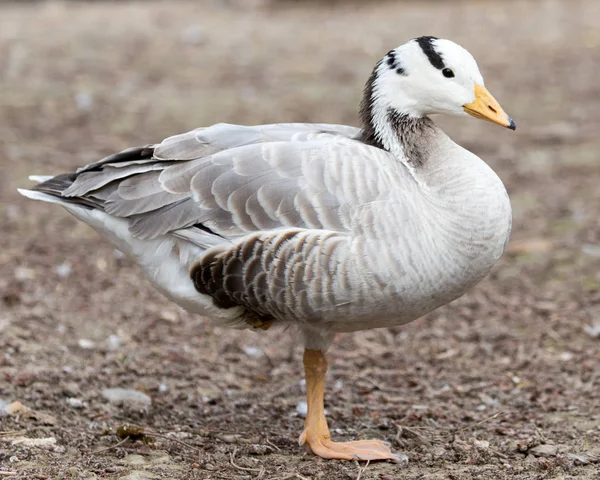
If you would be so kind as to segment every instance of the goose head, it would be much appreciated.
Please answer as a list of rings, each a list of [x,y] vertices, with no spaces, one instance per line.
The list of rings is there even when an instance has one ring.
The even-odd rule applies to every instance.
[[[476,61],[467,50],[451,41],[428,36],[416,38],[390,51],[376,66],[365,87],[365,94],[361,107],[361,116],[364,124],[372,128],[376,138],[391,115],[409,119],[419,119],[434,114],[469,115],[495,123],[513,130],[516,128],[514,121],[507,115],[492,95],[487,91]]]

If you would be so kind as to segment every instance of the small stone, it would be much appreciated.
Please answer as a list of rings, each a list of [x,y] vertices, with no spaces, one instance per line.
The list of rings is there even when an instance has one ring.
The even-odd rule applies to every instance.
[[[409,461],[409,459],[407,455],[400,453],[396,453],[395,456],[397,460],[397,463],[404,467],[408,467]]]
[[[119,477],[118,476],[119,480],[151,480],[161,478],[156,475],[150,472],[138,470],[134,470],[127,475]]]
[[[114,351],[118,350],[121,347],[122,343],[121,337],[117,336],[119,335],[112,334],[107,338],[106,342],[108,350]]]
[[[556,456],[558,451],[558,446],[546,444],[542,444],[532,448],[527,452],[539,457],[552,457]]]
[[[167,385],[163,384],[160,384],[158,388],[158,391],[161,393],[165,393],[169,390],[168,389]]]
[[[595,338],[600,338],[600,321],[597,321],[591,325],[585,325],[584,327],[584,331],[591,337],[597,339]]]
[[[57,443],[56,438],[52,437],[44,438],[35,438],[19,437],[11,441],[12,445],[18,445],[28,447],[52,447]]]
[[[582,253],[586,255],[598,258],[600,258],[600,245],[585,243],[584,243],[581,248]]]
[[[63,385],[62,390],[63,394],[68,397],[76,397],[81,393],[79,385],[75,382],[68,382]]]
[[[131,404],[141,406],[147,408],[151,405],[152,401],[150,397],[144,393],[132,389],[114,388],[103,389],[102,394],[109,402],[117,404]]]
[[[17,267],[14,272],[15,279],[19,281],[23,281],[32,280],[36,278],[36,273],[34,269],[23,267]]]
[[[67,262],[66,262],[59,265],[55,268],[55,270],[58,276],[62,278],[66,278],[71,275],[72,269],[71,264]]]
[[[445,453],[446,455],[446,450],[441,446],[435,446],[432,452],[434,458],[439,458],[444,457]]]
[[[582,455],[572,454],[574,453],[569,453],[565,456],[570,459],[574,461],[575,464],[584,465],[590,463],[589,459],[586,457]]]
[[[260,357],[262,353],[261,350],[255,347],[243,347],[244,352],[247,356],[255,358]]]
[[[565,352],[567,351],[563,352],[562,352],[559,357],[561,361],[568,361],[572,360],[574,356],[571,352]]]
[[[79,339],[78,344],[79,347],[85,350],[90,350],[95,348],[95,342],[92,342],[94,341],[88,339],[82,338],[83,339]]]
[[[122,459],[123,463],[130,465],[137,466],[144,465],[149,462],[147,462],[144,456],[137,454],[131,454]]]
[[[475,447],[480,450],[486,450],[488,449],[490,445],[488,441],[482,440],[473,439],[473,441],[472,442]]]
[[[176,323],[179,321],[179,317],[177,313],[173,311],[169,310],[162,310],[160,313],[160,317],[161,319],[171,323]]]
[[[306,417],[308,411],[308,407],[307,402],[303,401],[299,401],[296,407],[296,414],[301,417]]]
[[[92,95],[88,92],[78,92],[75,97],[76,106],[80,111],[84,112],[88,112],[92,110],[94,106],[94,100]]]
[[[11,403],[6,405],[5,404],[3,409],[5,413],[10,415],[12,414],[16,414],[22,411],[24,407],[20,401],[15,401]]]
[[[84,403],[81,399],[77,398],[69,397],[71,398],[67,398],[67,404],[73,408],[80,409],[85,407]]]
[[[9,462],[11,463],[15,463],[20,461],[20,459],[16,456],[12,456],[9,458]]]

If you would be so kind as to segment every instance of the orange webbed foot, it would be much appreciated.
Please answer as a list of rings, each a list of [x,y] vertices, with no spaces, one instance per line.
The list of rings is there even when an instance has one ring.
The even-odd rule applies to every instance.
[[[396,463],[405,463],[409,460],[405,455],[392,453],[390,447],[382,441],[376,440],[364,440],[344,442],[334,442],[330,438],[322,436],[309,436],[305,430],[300,438],[300,443],[304,445],[307,450],[320,457],[330,459],[369,461],[387,460]]]

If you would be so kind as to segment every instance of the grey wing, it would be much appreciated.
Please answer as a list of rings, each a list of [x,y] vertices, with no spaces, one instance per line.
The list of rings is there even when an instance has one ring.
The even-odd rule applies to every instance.
[[[225,307],[240,305],[257,315],[278,318],[315,319],[342,303],[353,301],[347,286],[350,271],[346,266],[354,212],[358,206],[378,199],[382,171],[374,165],[388,154],[353,139],[360,131],[350,126],[288,124],[254,127],[245,127],[220,124],[167,139],[158,145],[125,151],[79,170],[73,182],[63,193],[64,198],[87,200],[87,204],[101,205],[108,214],[128,219],[132,234],[141,239],[149,239],[171,233],[210,250],[196,263],[194,278],[197,290],[212,296],[216,304]]]
[[[199,225],[222,237],[235,238],[250,232],[287,227],[313,228],[347,231],[350,227],[352,195],[361,191],[352,192],[355,170],[364,165],[358,148],[371,149],[342,134],[356,134],[358,129],[338,125],[288,124],[247,127],[220,124],[167,139],[159,145],[127,150],[79,170],[73,183],[63,191],[63,197],[102,202],[106,213],[129,219],[131,233],[138,238],[147,239]]]

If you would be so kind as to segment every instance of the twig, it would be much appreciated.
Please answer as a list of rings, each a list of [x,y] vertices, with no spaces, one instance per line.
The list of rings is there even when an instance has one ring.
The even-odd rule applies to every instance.
[[[115,445],[111,446],[92,452],[96,454],[101,453],[117,448],[127,442],[130,438],[128,437],[126,437]]]
[[[367,460],[367,462],[364,466],[359,468],[358,476],[357,476],[356,480],[360,480],[363,473],[366,470],[370,463],[370,460]]]
[[[170,437],[167,435],[161,434],[150,430],[146,430],[146,435],[155,436],[169,440],[173,441],[189,448],[193,450],[199,451],[200,450],[196,447],[192,445],[182,441],[175,438]]]
[[[237,452],[237,447],[235,447],[233,451],[230,455],[230,463],[234,468],[245,471],[257,472],[261,473],[264,469],[265,468],[258,469],[246,467],[242,467],[238,465],[235,464],[234,459],[235,456]]]
[[[541,443],[546,443],[547,441],[547,439],[544,434],[540,429],[534,422],[533,425],[536,432],[536,436],[540,439]]]
[[[457,430],[458,433],[461,433],[467,430],[474,428],[483,424],[497,417],[505,414],[507,412],[501,411],[500,411],[488,417],[477,423],[472,425],[468,425]]]
[[[310,479],[301,475],[297,473],[292,473],[282,477],[278,477],[272,480],[288,480],[292,479],[305,480],[310,480]]]
[[[276,445],[269,440],[267,436],[266,440],[266,443],[273,447],[276,450],[280,452],[281,452],[281,449]]]
[[[489,452],[490,451],[495,455],[504,460],[508,460],[509,457],[506,455],[492,448],[489,448]]]
[[[264,349],[261,349],[262,352],[265,357],[271,368],[272,369],[276,368],[275,367],[275,365],[271,358],[269,356]]]
[[[27,432],[27,430],[14,430],[10,431],[0,431],[0,437],[7,436],[12,436],[22,434]]]
[[[17,475],[17,472],[9,471],[2,471],[4,470],[0,471],[0,476],[8,476]]]

